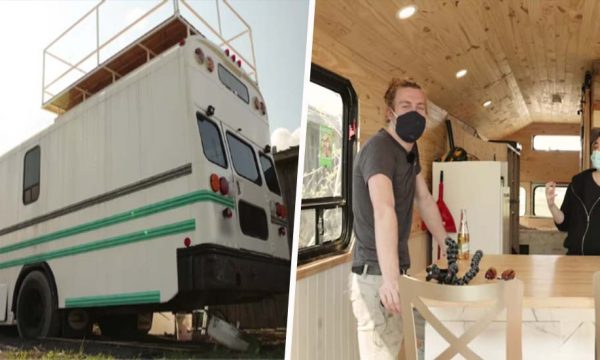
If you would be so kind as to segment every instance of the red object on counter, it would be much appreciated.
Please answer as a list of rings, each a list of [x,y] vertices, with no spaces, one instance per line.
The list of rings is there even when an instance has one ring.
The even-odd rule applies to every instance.
[[[438,196],[437,205],[440,212],[441,217],[443,225],[447,233],[456,233],[457,229],[454,220],[450,211],[446,205],[443,200],[443,170],[440,173],[440,180],[438,190]],[[441,259],[440,258],[441,250],[438,244],[437,260]],[[428,229],[425,224],[423,221],[422,226],[423,231]]]

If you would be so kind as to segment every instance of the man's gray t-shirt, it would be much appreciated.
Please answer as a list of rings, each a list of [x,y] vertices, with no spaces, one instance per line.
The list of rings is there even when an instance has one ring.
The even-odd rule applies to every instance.
[[[398,249],[399,263],[402,268],[410,268],[410,261],[408,247],[408,240],[411,226],[415,191],[416,175],[421,171],[416,143],[410,153],[405,150],[386,130],[382,129],[365,143],[355,159],[353,171],[353,188],[352,195],[353,199],[354,229],[356,240],[353,256],[353,266],[371,265],[378,264],[375,242],[373,207],[369,194],[368,183],[369,178],[377,174],[383,174],[392,181],[395,204],[395,210],[398,222]]]

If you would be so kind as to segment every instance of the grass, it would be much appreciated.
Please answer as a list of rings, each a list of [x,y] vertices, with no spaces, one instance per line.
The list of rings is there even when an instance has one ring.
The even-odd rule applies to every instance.
[[[46,351],[38,349],[28,350],[6,351],[0,352],[0,359],[14,360],[37,359],[60,360],[101,360],[116,359],[112,356],[103,354],[87,354],[83,352],[79,352],[66,350],[54,350]],[[181,359],[197,358],[210,359],[230,359],[234,358],[239,359],[266,358],[283,359],[284,355],[283,350],[256,354],[231,352],[226,350],[222,351],[217,350],[205,353],[198,353],[180,352],[166,353],[158,358]],[[135,358],[141,359],[147,358],[143,355]]]
[[[30,359],[69,360],[103,360],[119,358],[138,359],[158,358],[163,359],[188,359],[192,358],[213,359],[284,359],[284,345],[278,346],[268,347],[260,349],[259,347],[253,348],[246,352],[239,352],[227,349],[220,346],[208,346],[204,351],[143,351],[137,352],[136,350],[123,352],[115,348],[93,349],[95,350],[86,349],[82,342],[78,350],[74,349],[46,348],[42,345],[37,345],[30,348],[17,348],[12,346],[0,348],[0,360],[11,359],[19,360]]]
[[[5,351],[0,352],[0,359],[20,360],[29,359],[37,359],[60,360],[66,359],[71,360],[77,359],[100,360],[113,359],[115,357],[103,355],[89,355],[82,352],[68,351],[58,351],[54,350],[48,351],[44,351],[36,348],[31,350]]]

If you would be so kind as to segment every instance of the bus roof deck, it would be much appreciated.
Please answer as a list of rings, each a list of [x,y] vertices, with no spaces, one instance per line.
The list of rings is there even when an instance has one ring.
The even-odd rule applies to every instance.
[[[227,6],[221,10],[219,0],[215,0],[217,20],[216,27],[201,15],[187,0],[158,0],[151,3],[152,7],[140,16],[122,28],[113,36],[101,42],[102,9],[110,3],[103,0],[71,26],[44,50],[44,60],[42,96],[43,108],[58,114],[64,113],[146,63],[178,43],[190,35],[200,34],[217,43],[219,47],[228,49],[243,61],[242,69],[256,82],[257,76],[251,30],[249,26],[226,0],[221,1]],[[74,42],[68,43],[70,36],[76,36],[78,42],[82,40],[78,32],[91,30],[94,34],[94,48],[91,52],[69,57],[68,50],[73,50]],[[151,18],[155,19],[165,13],[168,10],[168,16],[154,27],[136,39],[124,46],[118,46],[127,40],[135,29]],[[224,15],[224,10],[228,10],[239,23],[238,26],[241,30],[225,36],[221,19]],[[249,40],[249,47],[239,43],[246,35]],[[106,60],[101,56],[109,50],[113,52]],[[165,9],[171,2],[173,10]],[[57,65],[62,67],[62,71],[57,71]],[[91,29],[90,22],[95,25],[95,29]],[[57,48],[65,53],[57,53]]]

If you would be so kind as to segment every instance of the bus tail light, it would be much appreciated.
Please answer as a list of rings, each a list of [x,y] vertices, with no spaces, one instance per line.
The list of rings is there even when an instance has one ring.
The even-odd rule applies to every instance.
[[[215,192],[219,192],[220,190],[220,179],[218,175],[216,174],[211,174],[210,177],[210,186],[212,191]]]
[[[279,232],[278,230],[280,236],[285,236],[286,234],[286,227],[283,226],[279,228]]]
[[[221,177],[219,180],[219,190],[222,195],[227,195],[229,191],[229,183],[225,177]]]
[[[276,203],[276,213],[277,217],[286,219],[285,218],[287,217],[287,210],[284,204]]]
[[[224,209],[222,213],[224,218],[232,218],[233,214],[232,210],[229,208],[225,208],[227,209]]]
[[[184,246],[186,247],[190,247],[191,245],[191,239],[188,237],[187,236],[184,240]]]

